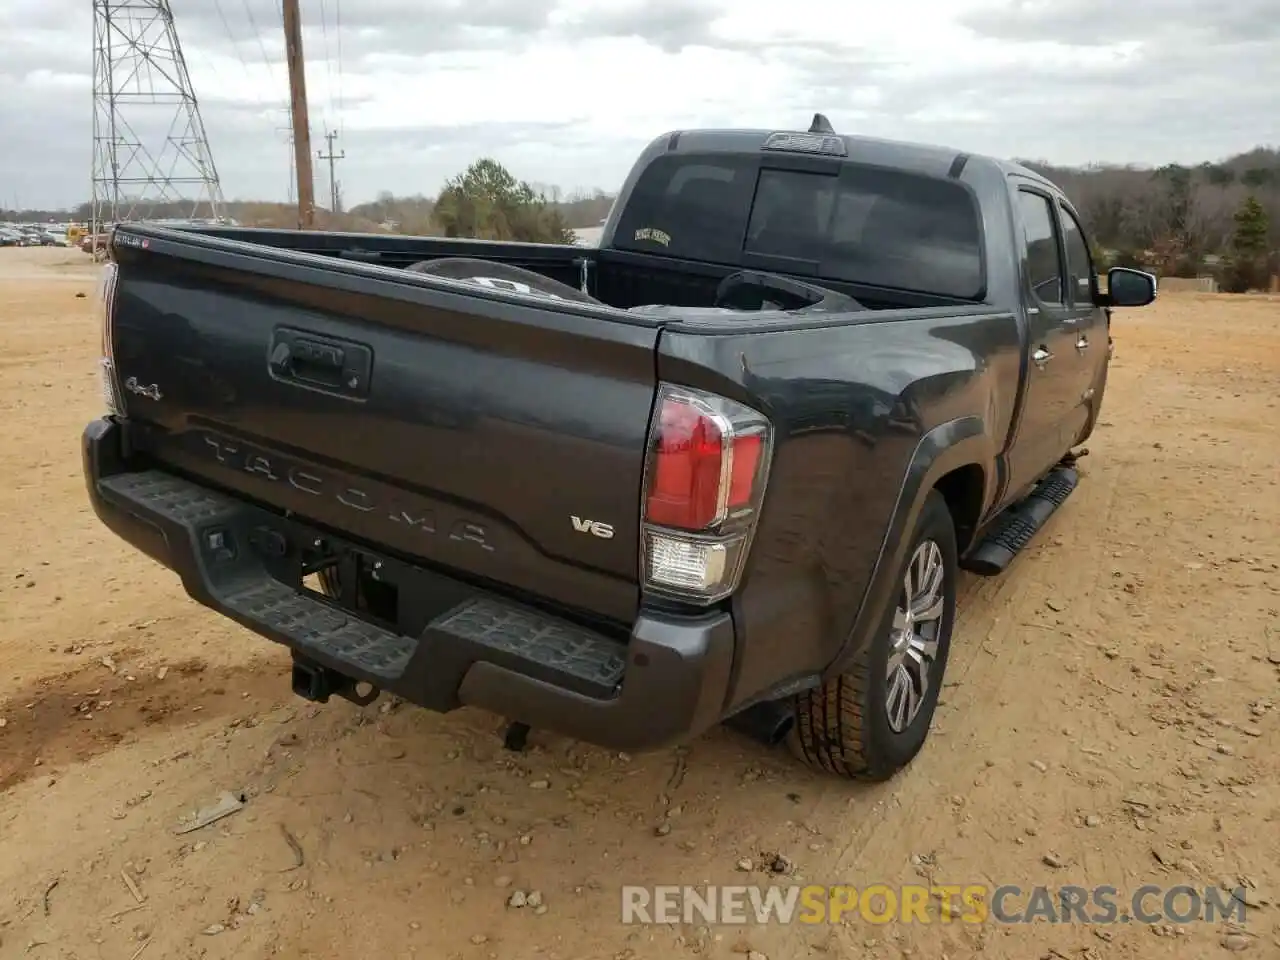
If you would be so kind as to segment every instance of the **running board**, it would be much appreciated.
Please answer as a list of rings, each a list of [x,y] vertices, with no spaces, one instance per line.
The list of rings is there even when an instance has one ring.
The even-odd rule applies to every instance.
[[[980,543],[962,558],[959,565],[962,569],[983,576],[995,576],[1007,569],[1017,555],[1031,542],[1035,535],[1076,488],[1079,478],[1078,472],[1073,466],[1057,466],[1021,501],[1005,510],[995,521]]]

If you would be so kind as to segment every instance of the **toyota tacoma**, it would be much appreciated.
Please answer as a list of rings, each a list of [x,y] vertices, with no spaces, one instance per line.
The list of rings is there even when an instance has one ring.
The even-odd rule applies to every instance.
[[[87,493],[102,524],[176,573],[193,599],[292,651],[292,689],[317,702],[337,695],[364,705],[383,691],[437,712],[470,706],[615,749],[646,750],[689,739],[721,722],[775,744],[786,738],[807,762],[847,778],[886,779],[917,755],[931,724],[955,624],[958,571],[1000,575],[1077,485],[1076,448],[1095,428],[1107,381],[1112,309],[1150,304],[1157,282],[1146,272],[1113,268],[1102,287],[1079,215],[1059,188],[1024,166],[949,149],[841,135],[819,114],[807,130],[687,130],[661,135],[641,153],[605,223],[598,247],[196,226],[118,225],[99,293],[105,414],[82,433]]]

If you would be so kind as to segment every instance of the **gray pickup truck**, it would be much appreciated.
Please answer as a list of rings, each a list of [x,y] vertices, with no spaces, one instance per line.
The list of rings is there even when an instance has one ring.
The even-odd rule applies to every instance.
[[[617,749],[655,749],[725,722],[842,776],[882,780],[912,760],[927,738],[953,634],[958,570],[999,575],[1077,485],[1074,450],[1094,429],[1107,381],[1112,308],[1150,304],[1157,289],[1151,274],[1113,268],[1102,290],[1078,214],[1054,184],[1018,165],[947,149],[838,135],[820,114],[807,131],[691,130],[661,135],[639,157],[594,247],[306,232],[120,224],[100,293],[106,414],[83,431],[87,492],[103,524],[178,574],[191,598],[293,651],[292,689],[315,702],[337,695],[364,705],[384,691],[436,711],[479,706],[508,718],[513,747],[531,724]]]

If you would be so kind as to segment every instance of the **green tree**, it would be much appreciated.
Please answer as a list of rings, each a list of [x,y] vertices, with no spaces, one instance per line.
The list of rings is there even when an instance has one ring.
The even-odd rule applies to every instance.
[[[1264,287],[1267,263],[1268,221],[1266,212],[1255,195],[1248,195],[1234,214],[1235,228],[1232,237],[1231,244],[1233,255],[1228,269],[1226,286],[1229,292],[1243,292]]]
[[[448,180],[435,205],[434,215],[447,236],[493,240],[551,243],[573,243],[573,235],[566,225],[563,215],[539,192],[526,182],[518,180],[493,158],[483,158],[473,163],[465,172]]]
[[[1266,213],[1259,201],[1254,195],[1248,195],[1234,214],[1235,228],[1232,239],[1232,248],[1237,255],[1253,257],[1267,253],[1268,220]]]

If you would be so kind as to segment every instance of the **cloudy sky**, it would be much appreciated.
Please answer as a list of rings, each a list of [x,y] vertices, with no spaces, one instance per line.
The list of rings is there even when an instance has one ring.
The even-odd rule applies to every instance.
[[[803,127],[819,109],[841,130],[1056,162],[1197,162],[1280,141],[1280,22],[1273,0],[1241,0],[1213,5],[1197,0],[905,0],[877,4],[841,0],[302,0],[313,147],[322,148],[325,128],[341,130],[339,175],[348,205],[372,198],[379,191],[435,193],[444,179],[481,155],[495,156],[521,178],[565,188],[616,188],[641,145],[665,130],[697,126]],[[89,0],[0,0],[0,205],[55,206],[86,200],[91,179],[93,26]],[[286,200],[290,190],[287,94],[279,0],[172,0],[172,9],[226,197]],[[173,109],[134,102],[124,112],[150,151],[160,150]],[[327,165],[316,163],[317,196],[328,197]]]

